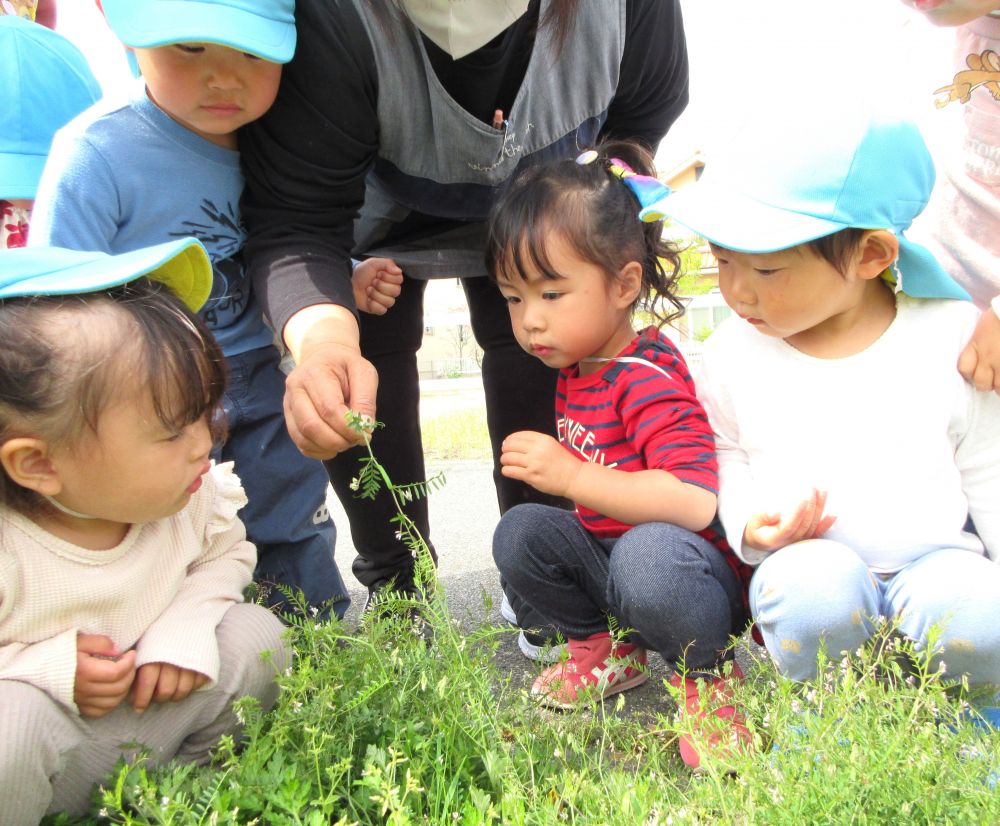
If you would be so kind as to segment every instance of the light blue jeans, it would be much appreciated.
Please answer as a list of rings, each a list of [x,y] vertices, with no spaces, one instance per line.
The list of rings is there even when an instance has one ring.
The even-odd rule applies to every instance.
[[[844,544],[821,539],[797,543],[772,554],[757,568],[750,586],[751,610],[770,654],[782,674],[794,680],[808,680],[816,677],[817,655],[822,640],[830,660],[859,648],[874,632],[873,618],[898,621],[900,631],[923,647],[933,626],[939,629],[937,661],[944,661],[946,674],[953,679],[966,674],[970,684],[1000,684],[1000,565],[969,551],[946,549],[926,554],[892,575],[879,575],[871,572],[859,556]]]

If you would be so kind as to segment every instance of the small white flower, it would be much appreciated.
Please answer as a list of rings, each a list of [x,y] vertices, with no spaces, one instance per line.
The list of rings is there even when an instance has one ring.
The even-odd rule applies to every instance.
[[[355,477],[351,481],[349,486],[352,491],[357,491],[360,486],[360,479]]]

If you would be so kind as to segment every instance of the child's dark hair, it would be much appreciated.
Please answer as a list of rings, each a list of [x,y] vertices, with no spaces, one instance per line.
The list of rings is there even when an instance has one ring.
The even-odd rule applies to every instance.
[[[102,292],[76,295],[20,297],[0,302],[0,417],[0,444],[18,436],[33,436],[70,449],[86,428],[96,433],[101,414],[109,404],[148,389],[156,416],[167,429],[177,431],[208,414],[215,438],[221,438],[224,425],[220,405],[226,379],[224,358],[210,331],[163,284],[142,278]],[[0,475],[0,501],[25,513],[37,512],[43,501],[37,494],[16,484],[4,473]]]
[[[856,228],[847,228],[805,243],[805,246],[844,275],[851,263],[867,230]]]
[[[519,173],[498,199],[489,217],[486,256],[487,270],[495,280],[499,274],[523,273],[529,266],[552,278],[558,277],[546,256],[546,244],[553,235],[559,235],[585,260],[597,264],[610,273],[616,273],[630,260],[642,264],[642,289],[633,307],[648,310],[661,326],[682,314],[685,308],[674,292],[681,267],[677,249],[662,238],[662,223],[644,223],[638,219],[640,203],[625,183],[608,170],[611,158],[620,158],[639,174],[655,176],[651,153],[635,143],[613,140],[596,146],[597,160],[584,164],[566,160],[530,166]]]

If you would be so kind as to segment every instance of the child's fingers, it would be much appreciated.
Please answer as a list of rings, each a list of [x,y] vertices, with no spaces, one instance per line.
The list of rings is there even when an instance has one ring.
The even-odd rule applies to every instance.
[[[117,657],[121,654],[116,644],[108,637],[104,635],[88,634],[78,634],[77,639],[77,651],[91,656],[110,657]]]
[[[164,703],[172,701],[177,692],[181,677],[181,670],[175,666],[164,664],[161,669],[154,693],[153,698],[156,703]]]
[[[147,663],[138,670],[132,689],[132,704],[134,709],[140,713],[146,709],[152,702],[159,678],[161,667],[161,663]]]

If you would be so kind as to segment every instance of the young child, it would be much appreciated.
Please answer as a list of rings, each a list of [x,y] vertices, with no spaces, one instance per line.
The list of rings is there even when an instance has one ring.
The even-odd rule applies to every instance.
[[[523,348],[551,367],[560,368],[555,405],[559,441],[537,432],[514,432],[502,442],[502,474],[576,503],[576,512],[537,504],[521,504],[503,515],[494,535],[493,554],[519,621],[538,616],[567,639],[568,658],[545,669],[530,689],[544,704],[567,709],[582,698],[601,699],[645,682],[646,648],[656,649],[675,671],[671,681],[685,697],[684,712],[727,720],[734,740],[746,739],[747,731],[727,698],[727,679],[719,670],[733,634],[744,630],[746,615],[740,563],[709,528],[716,513],[716,464],[712,434],[681,353],[654,326],[636,334],[631,322],[637,308],[647,309],[662,324],[680,313],[680,304],[673,291],[678,267],[677,253],[659,239],[663,227],[638,221],[639,198],[666,191],[654,178],[638,175],[615,155],[626,157],[641,173],[651,174],[650,157],[630,144],[609,144],[573,160],[534,166],[519,175],[498,202],[489,222],[488,266],[508,304],[515,336]],[[701,758],[686,738],[680,752],[695,767]],[[629,631],[625,640],[608,633],[611,624]],[[709,687],[699,700],[699,682]]]
[[[1000,2],[996,0],[904,0],[938,26],[956,26],[954,54],[955,72],[950,82],[934,90],[935,102],[942,118],[953,118],[941,145],[933,147],[941,177],[919,230],[928,234],[928,245],[956,281],[967,289],[979,309],[983,311],[972,339],[959,358],[960,371],[980,389],[1000,391],[1000,190]]]
[[[876,116],[858,99],[842,107],[825,98],[822,111],[796,111],[792,121],[776,112],[738,137],[725,158],[715,158],[698,183],[665,199],[661,211],[710,241],[718,261],[720,290],[734,313],[707,341],[698,388],[715,430],[720,464],[720,514],[729,542],[755,570],[750,595],[754,619],[781,674],[800,681],[815,677],[820,644],[832,658],[854,651],[871,636],[877,618],[898,620],[901,632],[924,646],[932,628],[941,627],[938,654],[951,678],[967,675],[971,684],[1000,684],[1000,565],[1000,398],[966,384],[954,366],[979,314],[964,294],[926,250],[902,235],[927,202],[935,178],[931,159],[915,125],[891,116]],[[970,516],[979,536],[966,528]]]
[[[227,356],[230,382],[224,402],[230,435],[217,457],[235,461],[250,501],[242,516],[260,555],[255,577],[264,587],[267,604],[288,606],[279,585],[301,591],[314,612],[344,614],[349,604],[346,588],[333,559],[335,531],[326,506],[327,476],[322,464],[301,454],[287,432],[283,410],[285,379],[272,331],[266,325],[243,266],[242,252],[245,236],[238,205],[243,185],[237,143],[237,129],[261,116],[274,102],[283,63],[292,58],[296,38],[293,0],[264,0],[251,4],[237,0],[104,0],[103,8],[112,30],[134,54],[143,75],[128,103],[107,102],[92,108],[58,135],[39,190],[32,243],[119,253],[180,236],[194,236],[205,243],[215,268],[213,296],[201,313]],[[393,303],[403,276],[391,262],[374,258],[356,268],[354,288],[360,308],[380,313]]]
[[[194,240],[180,240],[116,256],[48,248],[0,251],[0,463],[0,708],[0,824],[36,824],[46,812],[84,813],[94,784],[104,779],[119,758],[145,748],[153,765],[173,759],[207,762],[221,735],[239,731],[231,701],[250,694],[268,709],[276,697],[275,673],[287,665],[281,624],[266,608],[241,602],[255,565],[255,552],[236,513],[247,500],[230,464],[212,466],[209,457],[225,376],[224,356],[193,310],[207,299],[213,274],[203,247]]]
[[[18,16],[0,15],[0,74],[4,79],[0,87],[0,250],[26,245],[33,203],[44,164],[55,132],[100,98],[100,87],[81,52],[65,38],[45,27]]]

